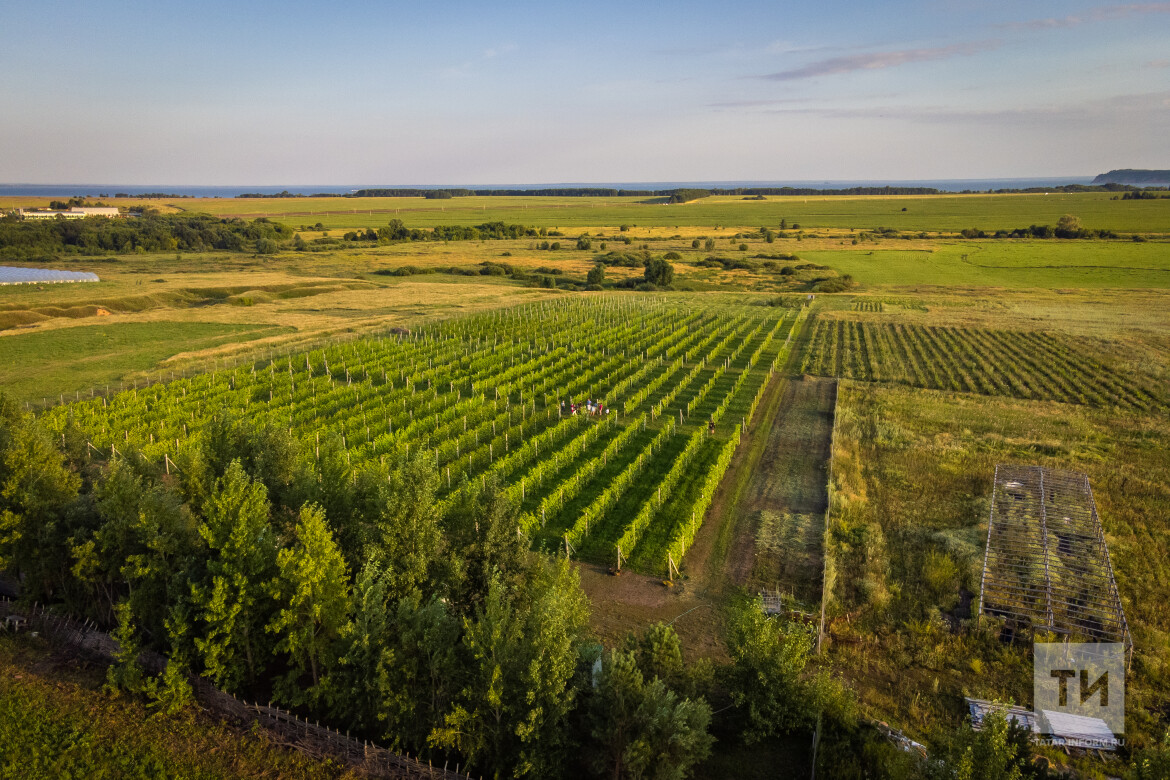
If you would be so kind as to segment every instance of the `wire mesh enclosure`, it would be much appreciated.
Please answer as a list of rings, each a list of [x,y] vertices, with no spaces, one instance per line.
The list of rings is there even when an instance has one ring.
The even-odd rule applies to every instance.
[[[1088,476],[1079,473],[1038,467],[1000,464],[996,468],[980,598],[980,614],[1002,617],[1018,627],[1051,632],[1084,641],[1124,643],[1128,649],[1132,644]]]

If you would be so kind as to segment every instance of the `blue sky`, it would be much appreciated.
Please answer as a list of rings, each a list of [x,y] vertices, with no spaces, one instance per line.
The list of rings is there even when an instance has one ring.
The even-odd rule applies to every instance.
[[[447,184],[640,181],[979,178],[1096,174],[1115,167],[1170,167],[1170,2],[1120,4],[962,0],[923,2],[522,3],[393,2],[0,2],[0,182],[229,184]]]

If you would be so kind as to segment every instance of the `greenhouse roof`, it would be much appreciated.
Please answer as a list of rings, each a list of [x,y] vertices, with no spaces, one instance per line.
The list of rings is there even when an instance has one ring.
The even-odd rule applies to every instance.
[[[88,272],[80,272],[52,269],[0,266],[0,284],[57,283],[84,282],[96,282],[100,279],[96,274]]]

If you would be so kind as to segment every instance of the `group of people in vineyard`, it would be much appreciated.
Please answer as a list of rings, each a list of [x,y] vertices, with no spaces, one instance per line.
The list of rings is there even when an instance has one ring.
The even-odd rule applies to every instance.
[[[570,414],[575,416],[580,412],[586,412],[591,415],[604,415],[612,412],[612,409],[607,408],[600,400],[588,399],[580,404],[576,403],[571,400],[567,401],[563,400],[560,403],[562,414]]]

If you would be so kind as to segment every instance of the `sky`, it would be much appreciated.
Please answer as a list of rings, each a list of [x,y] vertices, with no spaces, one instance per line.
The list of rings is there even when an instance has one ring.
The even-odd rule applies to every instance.
[[[1089,176],[1115,168],[1170,168],[1170,2],[1128,3],[962,0],[918,2],[579,2],[246,2],[37,2],[0,0],[0,183],[470,185],[585,182],[876,180]]]

